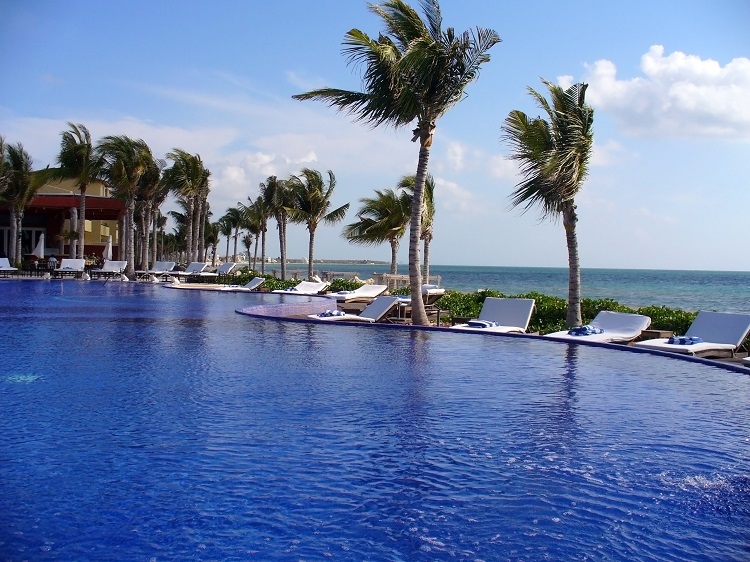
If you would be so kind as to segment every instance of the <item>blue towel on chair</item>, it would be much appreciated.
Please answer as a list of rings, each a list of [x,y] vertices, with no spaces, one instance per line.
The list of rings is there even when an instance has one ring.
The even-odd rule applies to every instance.
[[[683,345],[690,345],[703,342],[702,338],[694,336],[693,337],[677,336],[671,336],[666,342],[670,344]]]
[[[603,329],[596,326],[590,325],[584,325],[572,329],[568,331],[568,335],[579,336],[585,336],[604,333]]]
[[[342,311],[338,310],[327,310],[318,314],[319,318],[320,317],[344,316],[346,314]]]
[[[469,320],[467,323],[468,326],[475,328],[487,328],[491,327],[498,326],[498,323],[493,321],[477,320]]]

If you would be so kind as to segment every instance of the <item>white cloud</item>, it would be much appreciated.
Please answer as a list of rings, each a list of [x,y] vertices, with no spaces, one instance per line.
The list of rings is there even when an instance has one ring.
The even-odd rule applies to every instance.
[[[516,161],[502,155],[497,155],[489,158],[488,163],[489,172],[492,177],[505,180],[512,180],[515,184],[519,179],[519,169]]]
[[[435,178],[436,190],[435,198],[440,207],[451,213],[462,215],[473,214],[479,213],[484,214],[483,207],[472,192],[464,188],[457,183],[439,178]]]
[[[613,140],[609,140],[600,145],[595,140],[591,157],[590,166],[608,166],[621,161],[626,151],[622,144]]]
[[[464,169],[465,161],[465,148],[461,143],[453,141],[449,143],[446,153],[447,161],[452,170],[459,172]]]
[[[642,76],[626,80],[618,78],[615,64],[607,60],[600,60],[588,66],[584,81],[590,84],[586,100],[598,110],[611,113],[629,134],[688,137],[720,137],[750,139],[750,75],[750,58],[735,58],[724,66],[716,61],[676,51],[666,56],[661,45],[653,45],[641,60]],[[562,85],[570,77],[560,77]]]

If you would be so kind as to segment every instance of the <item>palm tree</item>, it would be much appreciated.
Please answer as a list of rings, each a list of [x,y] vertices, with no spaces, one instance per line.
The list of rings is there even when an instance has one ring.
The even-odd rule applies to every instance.
[[[126,210],[125,225],[125,235],[126,257],[127,262],[126,275],[132,278],[134,271],[135,248],[134,243],[134,219],[135,203],[138,192],[138,186],[142,176],[155,163],[150,148],[142,139],[135,140],[125,136],[108,136],[101,139],[96,148],[97,158],[103,158],[103,168],[102,175],[107,183],[112,187],[115,196],[125,201]]]
[[[187,262],[195,261],[197,246],[195,242],[198,238],[199,231],[196,227],[196,203],[201,200],[204,194],[207,195],[207,187],[210,173],[204,166],[199,155],[192,155],[181,149],[175,148],[167,155],[167,159],[172,160],[173,165],[164,172],[164,179],[172,192],[185,202],[186,217],[185,215]]]
[[[217,249],[219,241],[219,222],[207,222],[205,229],[205,235],[206,251],[202,254],[204,262],[206,261],[208,248],[211,248],[212,252],[212,262],[211,264],[214,268],[217,264]]]
[[[536,205],[540,206],[543,218],[562,219],[568,251],[569,273],[568,305],[566,319],[567,327],[581,326],[581,282],[576,227],[577,219],[575,199],[588,173],[588,163],[592,154],[594,110],[584,102],[587,84],[576,84],[565,90],[561,87],[542,80],[549,90],[552,105],[542,95],[529,87],[529,93],[546,113],[549,121],[541,117],[531,118],[519,110],[511,111],[503,124],[504,139],[508,141],[512,149],[511,159],[519,161],[523,180],[517,184],[512,197],[512,206],[522,205],[525,211]]]
[[[353,243],[367,245],[376,245],[387,242],[391,245],[391,260],[390,273],[394,275],[397,273],[397,254],[401,239],[405,233],[410,221],[411,197],[408,193],[403,192],[399,194],[393,189],[375,190],[376,197],[372,198],[364,198],[360,199],[361,206],[357,214],[359,221],[346,225],[343,232],[343,236]]]
[[[437,121],[451,108],[465,97],[465,88],[477,78],[481,65],[489,60],[488,50],[501,40],[495,31],[477,27],[475,31],[466,31],[457,35],[452,27],[442,31],[442,16],[437,0],[422,0],[425,21],[402,0],[387,0],[379,5],[371,5],[370,9],[381,18],[386,30],[375,41],[358,29],[351,29],[344,38],[344,50],[351,64],[364,66],[364,92],[350,91],[332,88],[324,88],[293,96],[297,100],[316,99],[326,101],[330,105],[354,115],[357,119],[374,125],[389,124],[397,128],[417,122],[411,141],[421,141],[411,210],[409,256],[410,285],[412,294],[421,294],[421,274],[419,264],[419,246],[425,182],[431,146]],[[422,301],[418,298],[413,302],[412,318],[413,324],[424,325],[429,323]]]
[[[85,249],[86,192],[89,184],[99,179],[102,173],[103,161],[101,155],[97,153],[91,139],[90,131],[82,124],[68,123],[70,130],[61,133],[61,147],[57,158],[58,168],[50,172],[50,177],[58,179],[74,179],[77,183],[80,194],[79,211],[77,255],[79,259],[84,257]]]
[[[243,214],[239,207],[235,207],[227,209],[227,210],[222,218],[232,225],[233,234],[232,235],[234,240],[233,262],[237,262],[237,252],[239,235],[240,231],[243,227]],[[238,206],[242,204],[239,202]]]
[[[292,222],[305,224],[309,233],[308,266],[308,279],[312,279],[314,262],[314,243],[316,231],[319,223],[334,224],[343,220],[349,207],[349,202],[333,210],[329,210],[331,206],[331,198],[337,182],[332,171],[328,170],[328,181],[327,186],[320,171],[304,168],[299,175],[291,176],[288,183],[292,191],[293,204],[289,211],[289,217]]]
[[[245,228],[254,239],[255,247],[252,264],[252,270],[256,269],[259,238],[263,238],[263,258],[265,262],[265,234],[267,230],[268,213],[264,209],[262,197],[259,197],[254,201],[248,196],[248,206],[242,203],[238,203],[238,207],[243,217],[243,223]],[[250,260],[250,248],[248,248],[248,263]]]
[[[42,183],[39,176],[35,178],[32,170],[33,164],[31,156],[26,152],[21,143],[14,144],[6,144],[0,136],[0,145],[4,146],[3,157],[2,183],[4,187],[0,193],[0,197],[8,203],[10,224],[9,249],[9,262],[18,264],[22,259],[21,237],[23,219],[26,208]]]
[[[139,232],[141,247],[141,251],[140,264],[142,269],[148,269],[149,263],[151,236],[151,230],[150,226],[153,214],[153,209],[156,204],[158,199],[162,197],[162,188],[161,175],[162,171],[166,165],[166,161],[159,159],[153,159],[139,180],[137,197],[139,204]]]
[[[222,216],[217,222],[219,230],[219,235],[226,237],[226,245],[225,262],[229,261],[229,251],[230,239],[232,235],[233,231],[233,226],[230,220],[226,216]]]
[[[261,196],[263,200],[263,206],[268,209],[269,214],[276,218],[279,236],[281,275],[282,280],[286,280],[286,237],[289,218],[289,209],[294,205],[293,195],[292,191],[284,180],[280,180],[275,176],[269,176],[265,182],[260,184]]]
[[[433,227],[435,211],[434,198],[434,192],[435,184],[433,176],[428,173],[425,183],[421,239],[423,242],[423,278],[427,281],[429,281],[430,270],[429,265],[430,264],[429,257],[430,244],[433,237]],[[412,195],[416,178],[414,175],[403,176],[398,185],[398,188],[407,190]]]

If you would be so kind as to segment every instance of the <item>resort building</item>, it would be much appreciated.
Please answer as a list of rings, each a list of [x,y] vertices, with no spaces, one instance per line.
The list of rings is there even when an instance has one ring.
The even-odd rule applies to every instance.
[[[75,180],[55,180],[47,182],[41,186],[25,211],[21,232],[22,255],[30,257],[44,235],[44,256],[71,256],[77,246],[78,218],[80,203],[80,193]],[[109,188],[100,182],[93,182],[87,187],[86,198],[84,251],[87,256],[101,256],[111,235],[112,249],[112,259],[119,259],[119,224],[125,213],[125,206],[124,202],[111,196]],[[8,205],[0,203],[0,256],[10,256],[10,215]]]

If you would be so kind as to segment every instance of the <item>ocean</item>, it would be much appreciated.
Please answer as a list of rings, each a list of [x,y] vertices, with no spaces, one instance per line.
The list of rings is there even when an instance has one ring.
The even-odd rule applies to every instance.
[[[632,308],[655,305],[691,311],[708,310],[723,312],[750,313],[750,272],[607,269],[582,269],[582,297],[595,299],[609,298]],[[496,290],[508,295],[522,294],[534,291],[543,294],[567,298],[568,284],[568,272],[566,268],[430,265],[430,275],[440,275],[442,287],[463,292],[471,292],[486,288]],[[374,273],[387,273],[390,267],[385,264],[315,263],[315,271],[357,272],[360,279],[368,279]],[[288,270],[306,270],[306,265],[290,264]],[[408,265],[399,265],[398,274],[408,274]]]

